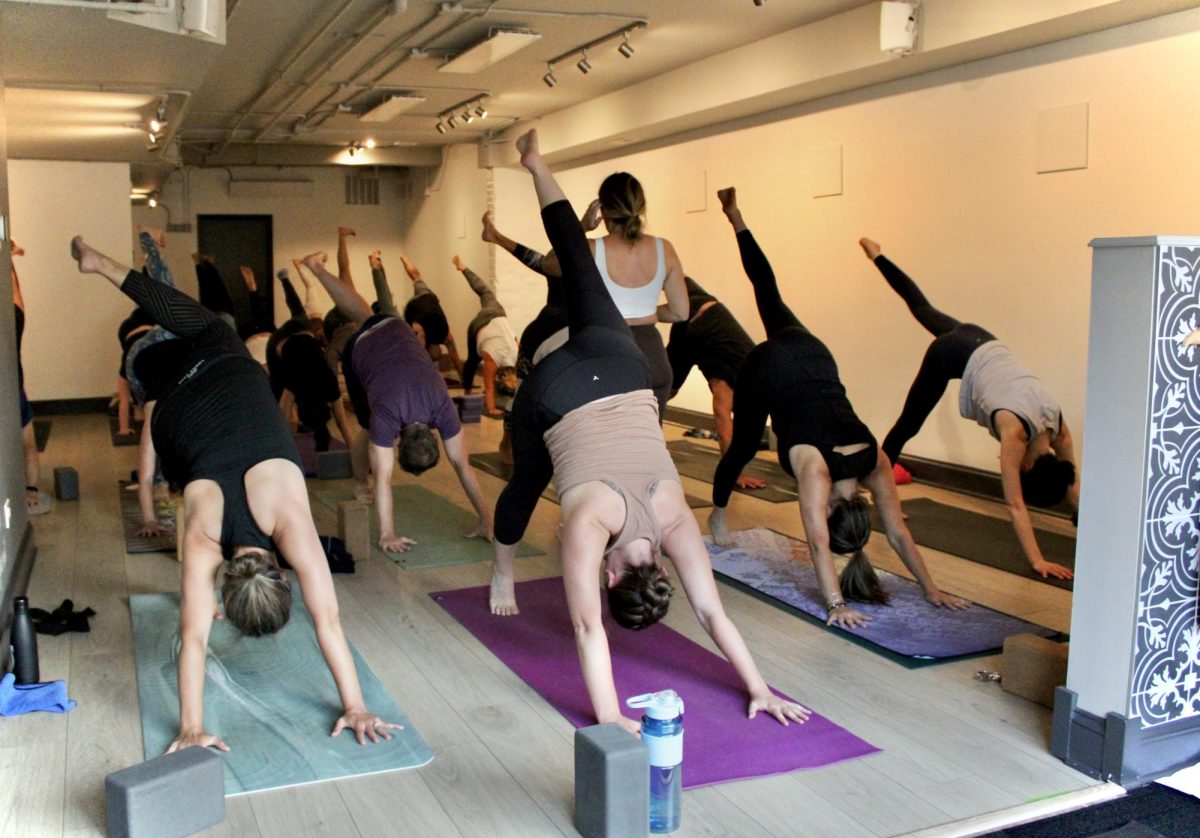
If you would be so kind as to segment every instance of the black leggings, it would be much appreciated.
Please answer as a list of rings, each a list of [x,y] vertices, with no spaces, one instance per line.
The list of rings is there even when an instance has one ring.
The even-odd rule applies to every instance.
[[[215,265],[205,260],[201,260],[195,266],[197,275],[200,305],[217,314],[227,313],[232,316],[235,311],[234,305],[223,279]]]
[[[963,323],[933,307],[913,280],[881,254],[873,261],[892,289],[902,298],[917,321],[934,336],[908,394],[900,416],[885,438],[882,447],[891,462],[896,463],[905,445],[919,430],[942,396],[950,380],[961,378],[971,355],[982,344],[996,339],[990,332],[975,324]]]
[[[629,328],[605,288],[580,225],[568,201],[562,199],[542,209],[543,224],[562,268],[562,288],[570,340],[541,361],[518,390],[513,409],[514,474],[496,503],[495,536],[500,543],[510,545],[520,541],[539,497],[553,477],[553,464],[543,439],[544,432],[572,410],[600,399],[650,388],[650,372]]]

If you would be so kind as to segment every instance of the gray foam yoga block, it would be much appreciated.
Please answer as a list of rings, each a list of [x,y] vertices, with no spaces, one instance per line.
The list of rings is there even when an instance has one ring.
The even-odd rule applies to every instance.
[[[53,473],[54,477],[55,497],[61,501],[77,500],[79,496],[79,488],[78,475],[75,469],[70,467],[56,467]]]
[[[649,832],[649,774],[648,751],[643,742],[616,724],[603,724],[580,729],[575,732],[575,826],[585,838],[623,838],[627,836],[647,836]]]
[[[206,748],[190,747],[108,775],[105,782],[107,806],[107,835],[111,838],[174,838],[191,834],[221,822],[225,815],[223,760],[215,752]]]
[[[333,479],[348,478],[352,476],[350,453],[347,449],[338,451],[317,452],[317,473],[318,479]]]

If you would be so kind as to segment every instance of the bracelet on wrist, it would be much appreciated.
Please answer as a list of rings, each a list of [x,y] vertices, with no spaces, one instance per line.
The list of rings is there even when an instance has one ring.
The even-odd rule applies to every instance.
[[[838,599],[827,603],[827,608],[830,612],[838,608],[848,607],[844,599]]]

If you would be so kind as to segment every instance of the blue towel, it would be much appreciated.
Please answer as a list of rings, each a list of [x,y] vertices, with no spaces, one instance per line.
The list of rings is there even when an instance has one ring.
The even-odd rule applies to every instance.
[[[13,716],[35,711],[65,713],[76,706],[76,702],[68,698],[65,682],[57,681],[19,686],[15,684],[15,676],[10,672],[0,679],[0,716]]]

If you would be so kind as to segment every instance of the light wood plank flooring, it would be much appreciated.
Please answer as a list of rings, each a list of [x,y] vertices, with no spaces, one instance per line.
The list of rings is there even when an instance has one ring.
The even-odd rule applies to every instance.
[[[1094,784],[1048,753],[1050,712],[973,678],[976,669],[999,669],[997,657],[908,670],[722,585],[724,600],[769,682],[884,749],[877,756],[812,771],[710,787],[685,793],[682,835],[817,836],[895,835]],[[335,576],[346,632],[438,755],[424,768],[228,799],[228,816],[212,835],[516,836],[573,835],[573,728],[426,596],[430,590],[486,584],[491,568],[483,563],[408,572],[386,561],[367,558],[354,576]],[[91,633],[39,638],[43,679],[65,679],[79,706],[66,716],[42,714],[0,720],[0,835],[94,835],[104,833],[103,777],[142,758],[128,601],[131,594],[178,589],[178,565],[170,555],[124,553],[114,483],[133,467],[137,449],[110,446],[107,416],[57,416],[43,462],[44,484],[57,464],[78,469],[82,497],[34,520],[38,557],[29,592],[34,605],[54,608],[65,596],[97,610]],[[949,556],[925,551],[933,575],[944,589],[1063,631],[1070,630],[1070,593]],[[556,575],[558,506],[542,501],[526,538],[548,554],[518,561],[519,579]],[[797,510],[789,504],[773,505],[734,493],[730,519],[737,530],[763,524],[798,537],[802,532]],[[1002,517],[1000,505],[918,486],[902,487],[902,497],[928,496]],[[419,482],[469,509],[450,468],[443,462]],[[677,630],[713,649],[681,597],[666,621]],[[501,435],[498,421],[466,426],[471,450],[491,450]],[[882,538],[873,538],[868,553],[880,567],[905,572]],[[318,503],[313,509],[321,532],[334,532],[334,516]],[[480,472],[483,491],[493,501],[504,484]],[[684,478],[686,491],[707,498],[709,485]],[[1047,518],[1039,523],[1069,532],[1069,523]],[[682,429],[668,425],[667,437],[678,438]]]

